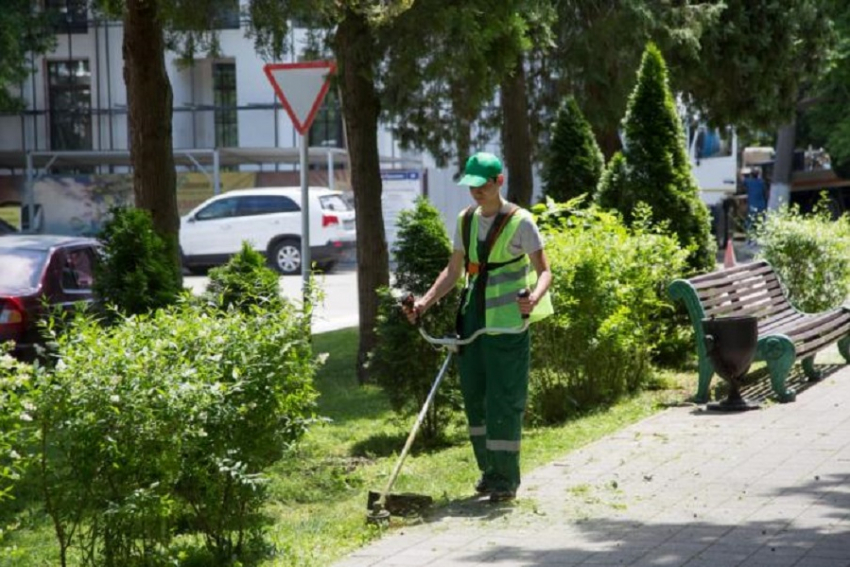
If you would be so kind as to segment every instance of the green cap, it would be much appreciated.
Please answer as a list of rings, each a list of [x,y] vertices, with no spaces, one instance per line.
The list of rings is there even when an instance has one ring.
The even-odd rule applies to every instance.
[[[485,152],[478,152],[469,158],[466,163],[464,172],[465,174],[457,184],[462,186],[479,187],[496,177],[502,173],[502,164],[498,157],[493,154]]]

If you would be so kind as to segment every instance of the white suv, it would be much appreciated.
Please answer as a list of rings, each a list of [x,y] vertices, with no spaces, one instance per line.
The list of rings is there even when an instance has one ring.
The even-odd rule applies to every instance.
[[[301,272],[301,187],[270,187],[234,190],[207,200],[181,219],[180,238],[181,253],[184,266],[191,272],[222,263],[241,249],[242,242],[246,240],[257,250],[265,254],[271,266],[284,274],[296,274]],[[326,272],[335,265],[345,252],[354,248],[356,239],[355,214],[340,192],[324,188],[311,187],[309,191],[310,205],[310,259]]]

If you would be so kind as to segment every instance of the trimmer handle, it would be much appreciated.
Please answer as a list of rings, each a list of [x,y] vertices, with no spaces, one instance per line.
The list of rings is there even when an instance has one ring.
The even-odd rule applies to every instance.
[[[523,288],[517,293],[517,297],[520,298],[527,298],[530,296],[530,292],[528,288]],[[523,319],[528,319],[530,315],[528,314],[522,314],[521,317]]]
[[[415,298],[412,293],[408,293],[401,301],[402,306],[405,310],[409,310],[414,312],[415,318],[415,324],[417,325],[421,324],[420,315],[415,307]]]

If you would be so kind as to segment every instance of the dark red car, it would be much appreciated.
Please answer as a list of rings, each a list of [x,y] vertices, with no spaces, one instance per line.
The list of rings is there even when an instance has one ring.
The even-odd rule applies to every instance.
[[[50,305],[70,309],[80,302],[90,303],[94,300],[92,288],[94,263],[97,257],[98,241],[89,238],[42,235],[16,235],[0,236],[0,343],[14,340],[13,354],[26,359],[32,358],[35,352],[33,346],[40,340],[39,319],[45,314],[44,299]]]

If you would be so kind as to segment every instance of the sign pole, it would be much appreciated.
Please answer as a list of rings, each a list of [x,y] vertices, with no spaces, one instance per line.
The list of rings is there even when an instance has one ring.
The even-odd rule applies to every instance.
[[[310,251],[310,217],[308,177],[308,136],[304,134],[300,134],[300,167],[302,223],[301,254],[302,281],[303,299],[306,311],[309,299],[310,291],[311,258]]]
[[[300,135],[300,170],[302,223],[301,246],[301,261],[303,305],[306,314],[312,309],[309,303],[310,293],[311,258],[310,249],[310,215],[308,173],[309,163],[308,157],[309,129],[329,88],[329,77],[337,70],[334,61],[310,61],[305,62],[282,64],[271,63],[264,66],[264,71],[294,126]]]

